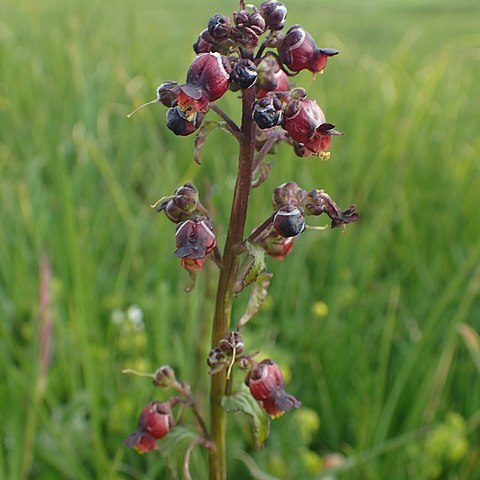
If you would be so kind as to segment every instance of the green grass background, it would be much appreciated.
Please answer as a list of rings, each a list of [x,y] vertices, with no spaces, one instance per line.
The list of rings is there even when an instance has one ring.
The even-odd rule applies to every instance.
[[[367,2],[290,0],[288,23],[301,23],[321,45],[342,51],[314,83],[305,71],[295,78],[320,104],[344,136],[334,140],[330,162],[297,158],[286,145],[279,148],[269,180],[252,194],[247,230],[269,216],[271,189],[291,179],[307,189],[324,188],[344,208],[355,202],[363,218],[345,231],[305,232],[286,261],[268,263],[274,275],[267,304],[246,330],[247,347],[273,356],[291,376],[287,389],[302,399],[305,409],[275,421],[265,450],[258,452],[242,437],[243,420],[231,421],[229,459],[231,478],[448,479],[480,479],[480,348],[477,336],[461,324],[480,330],[480,133],[480,8],[477,1],[373,1]],[[125,116],[133,107],[154,96],[156,86],[168,79],[182,81],[193,54],[190,46],[213,12],[231,13],[236,2],[153,1],[0,0],[0,479],[140,479],[167,478],[164,461],[154,453],[141,457],[121,444],[134,427],[139,410],[152,398],[166,398],[145,380],[120,374],[122,367],[150,371],[167,362],[176,368],[178,376],[195,384],[201,404],[208,384],[203,358],[209,349],[205,335],[212,309],[208,296],[215,286],[215,269],[202,273],[192,294],[182,292],[188,280],[174,256],[174,225],[151,211],[148,205],[190,179],[209,199],[222,245],[235,174],[235,142],[220,132],[211,135],[200,168],[192,162],[193,138],[175,138],[165,127],[163,106],[153,106],[128,121]],[[45,391],[40,388],[39,261],[47,255],[52,272],[53,355]],[[136,330],[128,320],[127,309],[137,304],[143,313],[144,330]],[[238,119],[238,102],[232,92],[218,103]],[[205,478],[205,459],[195,452],[194,479]],[[332,453],[339,453],[337,470],[325,470]],[[242,294],[233,310],[237,319],[247,299]]]

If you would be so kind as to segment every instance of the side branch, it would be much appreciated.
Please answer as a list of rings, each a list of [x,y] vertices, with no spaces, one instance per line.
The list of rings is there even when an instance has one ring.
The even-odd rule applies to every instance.
[[[209,108],[219,115],[227,124],[229,130],[236,139],[240,142],[242,138],[242,133],[240,129],[237,125],[219,106],[214,103],[210,103]]]

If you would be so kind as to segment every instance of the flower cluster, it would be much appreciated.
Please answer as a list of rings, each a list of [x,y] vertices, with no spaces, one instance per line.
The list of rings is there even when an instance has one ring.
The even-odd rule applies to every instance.
[[[288,78],[306,69],[314,74],[325,70],[328,58],[338,54],[337,50],[317,47],[311,35],[299,25],[293,25],[286,33],[282,32],[286,22],[287,10],[284,4],[275,0],[266,0],[258,8],[253,5],[246,7],[241,3],[241,10],[233,13],[233,19],[223,14],[215,14],[207,21],[207,26],[200,34],[193,47],[197,55],[189,67],[184,85],[169,80],[158,87],[156,99],[146,104],[159,102],[168,107],[166,115],[167,127],[177,135],[183,136],[190,135],[200,128],[205,115],[210,110],[210,105],[222,97],[229,89],[233,91],[242,90],[255,86],[258,101],[252,115],[260,129],[283,128],[287,135],[283,140],[293,145],[295,152],[300,156],[318,155],[327,158],[326,152],[330,146],[331,136],[339,134],[331,123],[326,122],[324,113],[313,99],[297,98]],[[254,52],[262,36],[266,37],[256,53]]]

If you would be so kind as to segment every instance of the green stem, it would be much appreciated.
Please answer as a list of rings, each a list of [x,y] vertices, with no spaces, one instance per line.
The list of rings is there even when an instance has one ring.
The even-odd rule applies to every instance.
[[[216,347],[220,340],[227,334],[231,321],[231,313],[238,262],[237,250],[242,243],[247,212],[248,201],[251,185],[254,149],[255,145],[255,125],[251,118],[252,105],[255,99],[254,88],[250,88],[242,92],[242,117],[240,145],[237,176],[227,235],[219,278],[212,331],[212,348]],[[210,403],[211,421],[211,434],[215,447],[211,452],[209,460],[210,474],[210,480],[226,480],[226,415],[221,405],[221,401],[225,391],[226,381],[225,370],[212,376],[211,383]]]

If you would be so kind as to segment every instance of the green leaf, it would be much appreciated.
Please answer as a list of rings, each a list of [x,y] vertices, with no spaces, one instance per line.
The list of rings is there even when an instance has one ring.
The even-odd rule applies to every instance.
[[[194,160],[198,165],[202,165],[199,158],[200,153],[204,146],[207,138],[210,133],[219,128],[225,129],[226,125],[222,122],[210,121],[205,121],[199,129],[194,142]]]
[[[248,253],[241,263],[238,276],[235,287],[236,294],[242,291],[250,284],[255,281],[260,274],[265,271],[266,267],[265,254],[265,250],[261,247],[252,243],[246,242],[246,245]]]
[[[262,409],[258,402],[252,397],[248,388],[245,384],[242,384],[236,392],[230,396],[224,396],[222,400],[222,407],[228,412],[241,412],[247,415],[251,421],[257,448],[262,448],[269,434],[270,419],[266,411]]]
[[[168,432],[168,434],[162,440],[157,443],[160,448],[159,451],[174,479],[183,479],[183,474],[184,462],[187,451],[190,446],[198,436],[196,433],[183,426],[177,426]]]
[[[245,312],[239,321],[237,325],[237,329],[242,328],[252,317],[256,315],[262,306],[268,294],[268,288],[272,275],[271,273],[263,272],[257,276],[251,292],[247,307]]]

